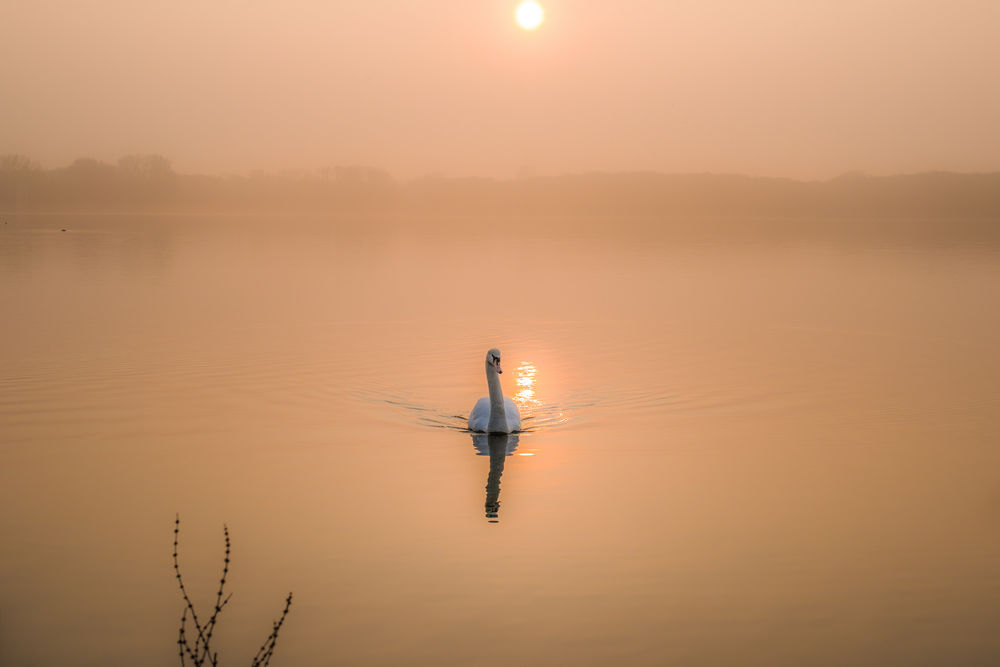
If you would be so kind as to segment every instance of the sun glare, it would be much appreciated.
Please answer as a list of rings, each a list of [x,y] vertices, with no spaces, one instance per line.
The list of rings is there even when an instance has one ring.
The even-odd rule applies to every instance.
[[[515,382],[518,389],[513,399],[522,409],[536,407],[540,405],[540,401],[536,399],[535,390],[537,370],[531,362],[524,362],[519,365],[515,372]]]
[[[544,19],[544,10],[538,2],[530,1],[520,2],[516,10],[516,19],[518,24],[523,28],[527,30],[533,30],[539,27]]]

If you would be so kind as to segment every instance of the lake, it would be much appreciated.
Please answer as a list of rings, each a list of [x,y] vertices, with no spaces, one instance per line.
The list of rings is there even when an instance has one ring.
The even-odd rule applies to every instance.
[[[173,575],[174,515],[181,516],[179,563],[195,605],[206,611],[215,600],[227,524],[233,545],[227,588],[234,593],[212,640],[223,663],[249,664],[291,591],[295,596],[272,665],[980,665],[1000,663],[1000,244],[944,235],[908,235],[897,220],[886,234],[837,233],[839,221],[804,221],[811,233],[787,233],[790,224],[469,218],[404,221],[322,216],[7,216],[0,228],[0,663],[7,665],[173,665],[183,602]],[[520,405],[526,432],[509,438],[473,436],[464,419],[486,388],[483,359],[491,346],[503,351],[503,391]]]

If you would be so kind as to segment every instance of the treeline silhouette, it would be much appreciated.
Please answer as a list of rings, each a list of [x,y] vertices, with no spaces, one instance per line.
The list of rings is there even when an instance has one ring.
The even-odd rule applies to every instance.
[[[212,176],[175,173],[168,159],[158,155],[128,155],[113,165],[84,157],[63,168],[44,169],[23,155],[0,155],[0,210],[8,212],[153,211],[157,212],[386,210],[437,213],[487,212],[502,214],[589,215],[639,215],[692,214],[718,216],[879,216],[989,218],[1000,217],[1000,173],[969,174],[941,172],[875,177],[853,172],[824,182],[714,174],[594,173],[509,180],[431,177],[400,183],[383,171],[365,166],[343,166],[310,171],[256,172],[249,175]]]

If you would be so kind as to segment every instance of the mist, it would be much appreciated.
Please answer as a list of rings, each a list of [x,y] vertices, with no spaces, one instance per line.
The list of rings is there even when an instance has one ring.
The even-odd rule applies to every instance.
[[[306,667],[510,667],[683,665],[693,667],[1000,665],[1000,345],[1000,0],[0,0],[0,651],[0,666],[94,667],[240,664]]]
[[[0,153],[25,154],[51,169],[85,156],[112,163],[125,154],[167,155],[179,172],[214,174],[366,164],[404,180],[431,174],[509,178],[593,171],[711,172],[823,180],[854,169],[881,175],[935,170],[992,171],[999,169],[1000,76],[1000,5],[989,0],[719,1],[546,2],[546,23],[534,33],[519,29],[513,21],[513,2],[371,0],[367,2],[156,2],[39,0],[0,3]]]

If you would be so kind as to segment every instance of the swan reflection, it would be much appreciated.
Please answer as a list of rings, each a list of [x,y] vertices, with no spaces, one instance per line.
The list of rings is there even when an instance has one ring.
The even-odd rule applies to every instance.
[[[492,523],[498,523],[500,482],[504,468],[506,457],[510,456],[516,451],[520,437],[515,434],[486,434],[474,433],[472,437],[473,445],[479,455],[489,456],[490,465],[486,488],[485,515],[488,521]]]

